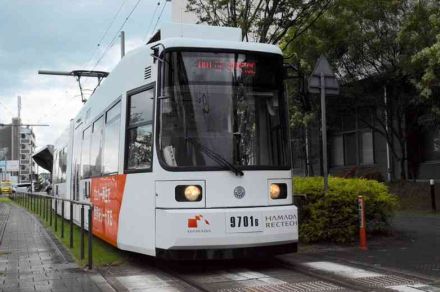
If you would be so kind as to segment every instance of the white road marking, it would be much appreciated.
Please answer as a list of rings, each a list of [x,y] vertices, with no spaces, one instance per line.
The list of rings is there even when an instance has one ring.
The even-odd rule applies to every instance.
[[[277,279],[265,274],[245,269],[229,269],[229,270],[214,272],[216,273],[208,273],[190,276],[198,282],[203,283],[215,283],[235,281],[245,281],[254,280],[262,282],[260,284],[271,283],[283,284],[287,282]]]
[[[334,274],[339,275],[343,277],[354,279],[358,278],[375,277],[379,277],[384,275],[377,273],[358,268],[354,268],[349,266],[323,261],[319,262],[314,262],[304,263],[304,265],[314,269]]]
[[[440,291],[440,288],[431,286],[430,285],[420,284],[415,284],[413,285],[404,285],[392,286],[386,287],[386,288],[401,292],[412,292],[431,291]]]
[[[171,288],[171,281],[162,280],[162,279],[155,275],[149,274],[143,274],[145,275],[140,275],[126,276],[116,277],[117,280],[130,291],[138,289],[150,289],[155,288],[153,289],[164,288]]]

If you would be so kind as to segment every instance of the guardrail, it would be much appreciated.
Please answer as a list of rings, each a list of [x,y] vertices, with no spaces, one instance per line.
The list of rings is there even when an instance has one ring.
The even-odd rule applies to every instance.
[[[85,219],[85,206],[87,209],[88,214],[88,265],[89,269],[92,269],[93,261],[92,244],[93,240],[93,233],[89,231],[93,229],[93,206],[91,203],[71,200],[38,193],[20,192],[15,192],[10,197],[20,205],[37,214],[40,218],[51,226],[54,226],[55,234],[58,230],[58,224],[57,220],[61,219],[61,238],[64,238],[65,233],[64,222],[67,219],[70,226],[69,243],[69,247],[73,249],[73,238],[74,228],[73,209],[74,205],[81,206],[80,211],[80,259],[83,260],[85,255],[84,252]],[[65,208],[66,205],[70,206],[69,219],[65,218]],[[59,208],[59,204],[61,204],[61,213],[58,212]]]

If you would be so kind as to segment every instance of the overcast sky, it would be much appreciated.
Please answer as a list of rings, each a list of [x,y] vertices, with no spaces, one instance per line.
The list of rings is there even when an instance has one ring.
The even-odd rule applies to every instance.
[[[64,71],[93,68],[133,8],[138,5],[122,29],[126,32],[126,51],[133,49],[144,44],[148,35],[159,19],[159,23],[170,21],[171,6],[169,1],[161,13],[165,0],[37,0],[0,0],[0,123],[10,123],[12,117],[17,115],[17,96],[22,96],[22,123],[48,123],[51,127],[35,127],[37,147],[53,143],[56,138],[68,125],[70,119],[74,117],[82,106],[77,83],[73,77],[50,76],[38,75],[37,71],[41,69]],[[110,71],[117,64],[120,58],[119,38],[116,38],[115,45],[108,50],[106,55],[94,70]],[[95,80],[91,79],[86,85],[89,90],[94,88]],[[110,28],[98,47],[98,44],[108,27]]]

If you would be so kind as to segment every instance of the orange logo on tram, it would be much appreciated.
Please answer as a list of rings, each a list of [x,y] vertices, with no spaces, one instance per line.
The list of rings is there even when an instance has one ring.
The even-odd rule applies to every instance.
[[[198,228],[198,225],[199,221],[203,222],[207,225],[210,225],[209,221],[205,219],[204,219],[202,215],[196,215],[196,216],[189,218],[188,221],[187,226],[188,224],[188,228]]]

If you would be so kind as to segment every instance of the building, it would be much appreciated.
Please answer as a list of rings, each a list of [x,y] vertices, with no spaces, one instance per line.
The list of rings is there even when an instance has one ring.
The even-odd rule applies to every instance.
[[[35,151],[35,136],[31,128],[27,128],[21,127],[20,132],[20,166],[19,173],[21,182],[30,182],[32,176],[34,176],[36,167],[35,163],[32,158]]]
[[[440,126],[426,108],[416,106],[400,105],[395,99],[392,104],[386,104],[387,89],[371,80],[363,80],[351,88],[351,92],[346,88],[341,91],[341,95],[327,97],[327,130],[328,142],[327,146],[329,175],[351,177],[364,177],[387,181],[399,180],[403,177],[412,180],[425,181],[431,179],[440,179]],[[295,175],[323,175],[320,129],[320,121],[319,116],[307,130],[303,128],[295,129],[292,134],[292,160]],[[407,95],[418,94],[409,88],[404,90]]]
[[[0,180],[10,180],[14,182],[30,182],[31,175],[34,175],[35,171],[35,164],[31,158],[35,150],[35,136],[31,128],[22,127],[19,118],[13,118],[11,124],[5,124],[0,127]]]
[[[19,173],[19,166],[18,168],[19,160],[19,140],[20,122],[18,118],[13,118],[11,124],[5,125],[0,126],[0,180],[10,180],[14,182],[14,183],[18,181]]]

